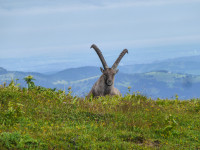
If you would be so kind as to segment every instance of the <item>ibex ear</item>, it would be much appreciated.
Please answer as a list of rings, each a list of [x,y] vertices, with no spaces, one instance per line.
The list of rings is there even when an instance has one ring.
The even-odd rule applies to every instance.
[[[102,67],[100,67],[101,72],[103,73],[103,71],[104,71]]]
[[[118,73],[119,69],[116,69],[116,73]]]

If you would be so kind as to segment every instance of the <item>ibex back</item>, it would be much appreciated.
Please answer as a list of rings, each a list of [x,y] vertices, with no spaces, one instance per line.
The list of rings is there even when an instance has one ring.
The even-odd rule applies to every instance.
[[[95,97],[99,96],[112,95],[121,95],[121,94],[118,89],[117,90],[114,86],[114,79],[115,75],[118,71],[117,67],[123,57],[127,52],[128,54],[128,50],[126,49],[123,50],[116,61],[115,62],[111,68],[109,68],[101,52],[97,46],[93,44],[91,47],[92,48],[95,50],[101,61],[103,66],[103,68],[100,67],[101,72],[103,73],[97,81],[93,86],[87,97],[90,97],[92,95]]]

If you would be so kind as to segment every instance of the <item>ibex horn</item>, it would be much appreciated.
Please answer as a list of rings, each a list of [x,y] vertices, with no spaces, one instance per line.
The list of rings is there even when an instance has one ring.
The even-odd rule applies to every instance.
[[[128,50],[126,49],[124,49],[119,56],[115,62],[112,67],[114,69],[116,69],[121,60],[126,53],[128,53]]]
[[[107,64],[102,54],[102,53],[98,47],[94,44],[93,45],[92,44],[90,48],[93,48],[96,52],[100,59],[104,68],[104,69],[108,68]]]

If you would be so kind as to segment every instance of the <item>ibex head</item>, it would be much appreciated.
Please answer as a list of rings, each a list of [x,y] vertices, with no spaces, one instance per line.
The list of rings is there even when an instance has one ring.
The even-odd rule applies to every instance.
[[[111,68],[109,68],[101,52],[98,47],[94,44],[90,47],[93,48],[95,50],[101,61],[103,66],[103,69],[101,66],[100,69],[103,74],[104,80],[106,85],[108,86],[112,86],[114,82],[114,78],[115,74],[119,71],[117,68],[117,67],[119,64],[121,60],[126,53],[128,53],[128,50],[126,49],[123,50],[115,62]]]

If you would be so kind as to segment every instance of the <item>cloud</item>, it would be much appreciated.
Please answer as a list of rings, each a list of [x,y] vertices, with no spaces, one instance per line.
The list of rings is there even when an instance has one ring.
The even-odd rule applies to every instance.
[[[143,48],[147,48],[161,46],[184,45],[182,44],[199,44],[200,39],[200,35],[190,35],[188,36],[183,36],[169,37],[157,38],[151,39],[153,38],[148,39],[134,40],[114,41],[107,42],[105,41],[96,43],[97,45],[101,45],[101,48],[105,51],[115,50],[116,49],[121,50],[125,48],[132,49]],[[30,49],[7,49],[6,51],[2,52],[0,58],[10,58],[14,57],[18,58],[23,57],[37,56],[39,53],[39,56],[44,56],[53,55],[54,57],[61,56],[64,54],[68,54],[68,56],[73,55],[87,53],[91,51],[90,49],[90,45],[94,43],[85,43],[83,44],[74,44],[64,46],[50,47],[28,48]]]
[[[190,3],[199,3],[200,1],[198,0],[147,0],[136,0],[132,1],[130,0],[126,0],[110,1],[102,0],[101,2],[85,1],[76,1],[73,3],[65,2],[67,1],[62,1],[62,3],[48,3],[50,2],[46,1],[45,5],[44,2],[40,4],[41,3],[35,3],[37,4],[31,3],[31,6],[29,1],[22,6],[24,7],[19,7],[17,3],[11,4],[13,3],[9,3],[3,7],[0,8],[0,16],[10,16],[15,15],[13,16],[20,15],[41,15],[59,13],[65,13],[81,11],[93,11],[105,9],[115,9],[135,7],[147,7],[165,5],[173,4]]]
[[[107,43],[101,43],[102,45],[106,45],[108,47],[112,47],[114,44],[117,47],[121,47],[125,45],[126,45],[128,49],[128,47],[133,48],[139,48],[152,47],[172,45],[177,45],[182,44],[180,45],[187,44],[199,44],[200,39],[200,35],[190,35],[186,36],[175,36],[171,37],[153,38],[147,39],[135,40],[117,41],[115,41]]]
[[[58,52],[63,53],[70,52],[78,52],[82,50],[89,50],[90,46],[93,42],[105,48],[120,48],[118,49],[125,48],[124,46],[137,48],[164,45],[199,43],[200,39],[198,15],[196,15],[198,7],[194,9],[192,6],[186,11],[185,7],[183,8],[178,5],[180,4],[200,3],[200,0],[117,0],[103,0],[96,2],[92,0],[75,0],[75,2],[70,2],[62,0],[58,1],[40,0],[42,1],[20,0],[16,2],[13,1],[9,3],[0,6],[0,17],[4,15],[0,31],[0,40],[4,41],[0,46],[1,54],[0,58],[7,57],[19,57],[25,54],[28,55],[35,55],[35,53],[39,53],[40,55]],[[171,4],[177,4],[178,7],[171,7]],[[169,5],[166,7],[156,7],[163,5]],[[150,7],[150,9],[143,9],[143,7]],[[0,1],[0,3],[6,3],[6,1],[2,2]],[[164,8],[163,12],[159,11]],[[133,9],[138,7],[140,9]],[[109,11],[103,11],[107,9]]]

